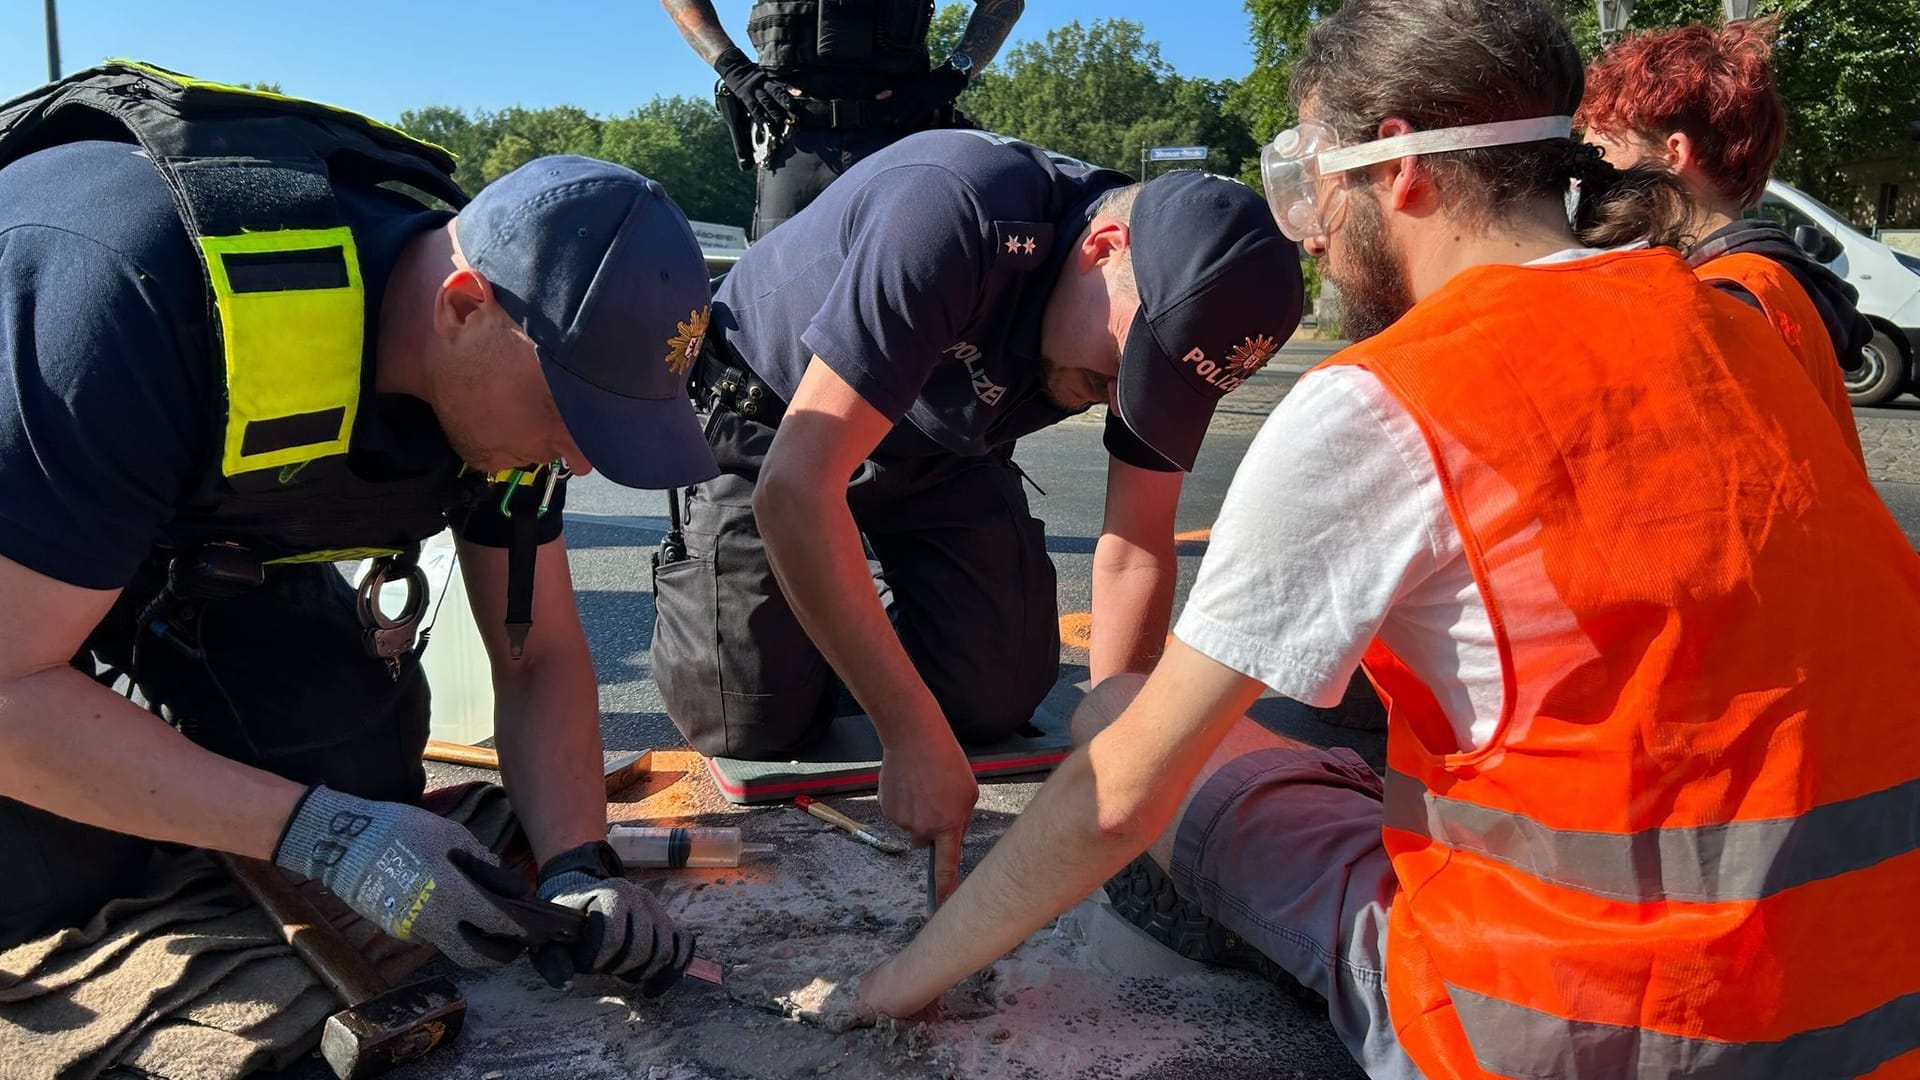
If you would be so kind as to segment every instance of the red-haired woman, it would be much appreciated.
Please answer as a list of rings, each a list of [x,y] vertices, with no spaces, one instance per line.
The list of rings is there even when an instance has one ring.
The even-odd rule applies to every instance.
[[[1686,254],[1701,276],[1763,310],[1782,331],[1858,453],[1858,441],[1839,368],[1855,369],[1873,330],[1855,308],[1856,291],[1803,251],[1781,227],[1766,219],[1742,219],[1742,213],[1758,204],[1785,138],[1786,118],[1769,66],[1774,18],[1716,26],[1696,25],[1630,36],[1592,64],[1578,120],[1590,141],[1616,166],[1662,163],[1686,185],[1694,203],[1683,234],[1695,238]]]

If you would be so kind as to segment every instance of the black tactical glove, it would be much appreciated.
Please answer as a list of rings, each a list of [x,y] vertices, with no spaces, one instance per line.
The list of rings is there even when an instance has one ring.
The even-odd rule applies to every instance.
[[[895,87],[890,102],[903,122],[918,123],[940,110],[951,106],[968,85],[968,76],[950,65],[944,64],[923,76],[904,85]]]
[[[542,867],[536,892],[541,899],[589,913],[589,923],[579,942],[568,952],[556,946],[535,946],[534,965],[556,985],[570,964],[572,972],[610,974],[637,985],[646,997],[658,996],[677,982],[694,956],[694,936],[676,928],[671,917],[648,889],[626,879],[618,856],[602,841],[561,853]]]
[[[714,68],[731,93],[746,109],[754,121],[778,130],[796,118],[789,88],[747,57],[741,49],[734,47],[721,54],[714,62]]]

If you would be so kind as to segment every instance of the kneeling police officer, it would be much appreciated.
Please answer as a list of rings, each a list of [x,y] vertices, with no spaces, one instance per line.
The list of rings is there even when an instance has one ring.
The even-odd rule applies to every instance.
[[[1173,531],[1183,472],[1191,469],[1217,402],[1268,361],[1297,326],[1303,297],[1297,250],[1280,235],[1261,196],[1236,181],[1184,170],[1135,186],[1124,174],[1061,162],[1043,150],[982,131],[916,133],[863,161],[790,222],[749,249],[716,293],[706,344],[690,374],[722,474],[688,491],[684,527],[657,569],[653,669],[674,722],[704,754],[779,760],[801,757],[831,722],[840,679],[871,717],[883,743],[882,810],[920,842],[934,844],[942,894],[957,883],[960,844],[978,791],[961,743],[999,740],[1027,721],[1058,678],[1059,636],[1054,568],[1011,456],[1017,439],[1101,403],[1108,406],[1105,516],[1094,556],[1092,677],[1150,669],[1166,638],[1176,573]]]
[[[702,480],[715,470],[669,356],[678,325],[704,319],[709,284],[687,222],[657,184],[621,167],[577,157],[537,159],[467,200],[445,152],[362,117],[310,103],[201,82],[142,65],[116,64],[82,73],[0,107],[0,596],[0,947],[87,920],[104,901],[137,891],[156,840],[268,859],[320,882],[392,935],[430,942],[463,966],[502,964],[522,951],[524,933],[489,897],[514,886],[467,830],[419,808],[429,703],[410,618],[380,611],[380,583],[406,580],[419,608],[418,543],[451,524],[492,667],[504,775],[540,866],[538,895],[596,914],[569,966],[620,975],[657,992],[679,978],[693,947],[648,892],[626,881],[605,840],[597,692],[560,535],[566,472],[597,468],[627,486],[662,487]],[[377,568],[356,594],[329,562],[370,556]],[[398,181],[461,209],[438,211],[390,184]]]

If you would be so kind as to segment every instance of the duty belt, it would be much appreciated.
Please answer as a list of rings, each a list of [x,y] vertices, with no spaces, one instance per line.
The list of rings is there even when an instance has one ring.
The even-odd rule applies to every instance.
[[[697,406],[704,409],[715,406],[724,407],[742,416],[770,427],[778,426],[787,405],[770,386],[741,361],[722,343],[710,337],[693,368],[688,388]]]
[[[801,98],[795,101],[797,117],[796,126],[802,128],[846,129],[851,130],[902,127],[911,119],[894,102],[860,98],[818,99]]]

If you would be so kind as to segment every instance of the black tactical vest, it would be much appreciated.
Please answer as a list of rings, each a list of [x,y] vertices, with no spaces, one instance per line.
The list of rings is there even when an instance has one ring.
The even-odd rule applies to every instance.
[[[402,183],[457,208],[468,200],[451,178],[455,162],[445,150],[357,114],[287,97],[196,80],[144,64],[114,62],[74,75],[0,106],[0,167],[38,149],[80,140],[136,141],[164,176],[207,278],[217,421],[197,486],[166,531],[182,547],[209,542],[239,543],[269,563],[332,561],[402,551],[443,529],[452,470],[373,481],[358,475],[348,461],[357,415],[369,403],[375,328],[368,326],[357,246],[334,201],[333,186]]]
[[[809,74],[836,77],[859,75],[888,77],[925,74],[931,68],[926,39],[933,12],[933,0],[757,0],[751,11],[747,30],[761,65],[783,77],[804,80]]]

